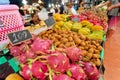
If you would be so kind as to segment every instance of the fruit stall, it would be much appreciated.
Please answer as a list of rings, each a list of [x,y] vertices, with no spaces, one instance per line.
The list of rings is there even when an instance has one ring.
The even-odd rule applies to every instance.
[[[58,14],[58,13],[54,14],[53,17],[47,20],[43,21],[41,21],[41,25],[35,25],[25,28],[24,29],[22,25],[21,28],[17,29],[15,28],[16,26],[12,27],[14,28],[9,27],[1,29],[2,31],[0,35],[3,34],[7,36],[5,41],[7,41],[8,42],[6,46],[0,51],[0,79],[11,80],[105,80],[103,79],[104,71],[103,63],[104,57],[104,45],[106,37],[107,23],[108,19],[106,13],[102,11],[98,10],[84,10],[77,15]],[[3,24],[5,23],[4,19],[1,19],[4,21]],[[2,41],[1,43],[3,45],[4,45]]]

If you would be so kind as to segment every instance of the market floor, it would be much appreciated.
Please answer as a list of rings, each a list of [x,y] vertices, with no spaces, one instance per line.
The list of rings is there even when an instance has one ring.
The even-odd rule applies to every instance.
[[[105,55],[104,64],[106,69],[105,72],[105,80],[120,80],[120,26],[119,28],[118,26],[116,31],[111,38],[108,39],[105,44]]]

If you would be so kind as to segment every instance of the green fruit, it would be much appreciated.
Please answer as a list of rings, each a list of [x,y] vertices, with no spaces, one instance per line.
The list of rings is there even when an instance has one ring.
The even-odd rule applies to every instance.
[[[77,22],[75,22],[72,27],[72,31],[77,31],[82,28],[82,24]]]
[[[89,28],[82,28],[77,32],[80,33],[81,33],[85,35],[89,35],[91,31],[90,30]]]
[[[101,40],[103,39],[103,36],[98,34],[92,34],[94,33],[90,34],[90,38],[92,39]]]
[[[86,27],[90,29],[94,26],[92,23],[89,23],[89,24],[84,27]]]
[[[66,28],[64,27],[62,27],[61,30],[66,30]]]
[[[93,31],[91,35],[90,33],[90,38],[94,39],[101,40],[104,38],[104,34],[105,34],[103,30],[99,30],[101,31]]]
[[[61,28],[57,25],[54,25],[54,28],[60,29]]]
[[[71,30],[72,25],[71,22],[65,22],[63,26],[64,27],[69,30]]]

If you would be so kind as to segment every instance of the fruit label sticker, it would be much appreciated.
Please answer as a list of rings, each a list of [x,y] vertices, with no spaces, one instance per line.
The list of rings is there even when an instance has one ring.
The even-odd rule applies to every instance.
[[[3,23],[0,19],[0,28],[3,27],[4,27]]]
[[[13,46],[14,45],[24,41],[31,39],[32,37],[31,33],[27,30],[23,30],[21,31],[14,32],[7,34],[7,35],[9,39]]]
[[[53,17],[51,17],[46,20],[45,21],[46,26],[47,24],[47,27],[50,27],[55,24],[55,21]]]
[[[79,18],[77,16],[71,19],[73,20],[71,21],[75,22],[79,22]]]

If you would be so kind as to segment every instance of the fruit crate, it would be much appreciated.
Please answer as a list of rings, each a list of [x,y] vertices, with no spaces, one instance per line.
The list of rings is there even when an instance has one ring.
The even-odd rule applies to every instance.
[[[104,47],[106,39],[106,35],[104,35],[102,42],[102,44],[101,44],[103,48],[103,49],[100,54],[100,57],[102,61],[104,58],[104,48],[106,47]]]
[[[103,49],[100,54],[101,62],[101,66],[99,68],[100,76],[99,80],[104,80],[104,75],[105,69],[103,61],[104,59],[104,53],[105,47],[104,47],[106,39],[106,35],[104,35],[103,41],[101,45],[103,46]]]
[[[20,14],[18,10],[19,10],[18,6],[14,5],[0,5],[0,20],[2,21],[3,25],[3,27],[0,27],[0,50],[2,50],[5,46],[6,45],[10,42],[9,41],[7,35],[8,33],[21,30],[24,28],[24,24],[22,20],[22,16]]]

